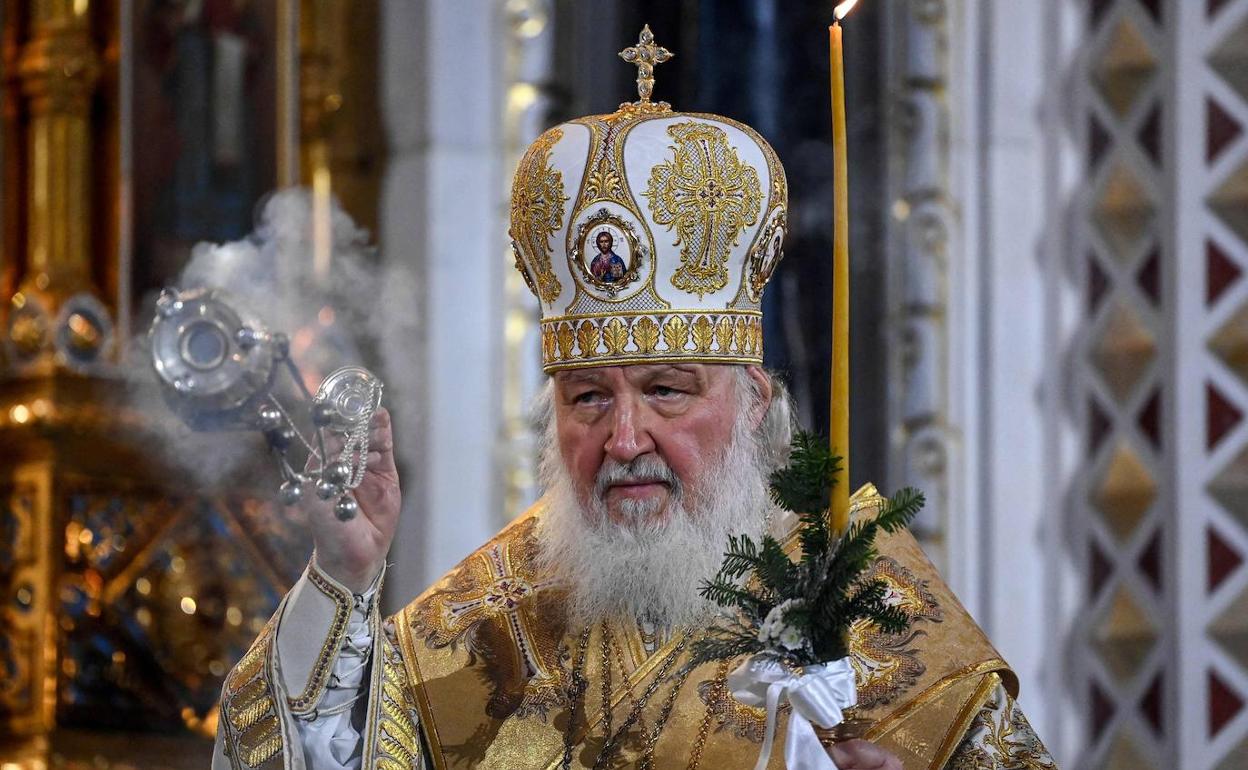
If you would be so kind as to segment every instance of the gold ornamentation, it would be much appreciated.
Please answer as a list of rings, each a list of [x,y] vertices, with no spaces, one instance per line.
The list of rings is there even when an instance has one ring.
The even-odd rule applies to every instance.
[[[618,313],[582,314],[545,319],[541,323],[542,335],[543,365],[549,371],[587,366],[654,362],[695,361],[718,363],[759,364],[760,360],[762,327],[757,311],[725,311],[717,313],[622,311]],[[660,338],[666,344],[662,350],[658,348]]]
[[[688,341],[689,327],[688,321],[680,315],[671,315],[663,325],[663,338],[669,352],[684,352]]]
[[[628,329],[622,320],[618,318],[612,318],[603,326],[602,333],[603,340],[608,349],[608,355],[616,356],[622,355],[628,340]]]
[[[592,202],[605,199],[614,200],[626,205],[629,203],[620,175],[612,163],[610,154],[604,152],[596,164],[594,169],[587,177],[581,199],[587,202]]]
[[[733,337],[733,327],[732,320],[725,316],[721,316],[716,323],[715,330],[715,339],[719,352],[727,354],[730,350]]]
[[[752,301],[757,302],[761,301],[764,288],[783,256],[782,240],[787,229],[787,215],[783,211],[770,219],[747,259],[746,272],[746,284],[747,294]]]
[[[762,197],[758,173],[754,168],[742,162],[728,142],[724,130],[708,123],[689,121],[668,126],[668,133],[676,141],[671,159],[653,167],[645,193],[653,220],[677,232],[676,246],[681,246],[681,264],[670,281],[676,288],[700,296],[721,289],[728,284],[727,259],[744,229],[758,221]]]
[[[562,287],[552,270],[550,238],[563,225],[564,205],[568,199],[564,194],[562,174],[550,166],[550,152],[562,137],[564,132],[559,128],[553,128],[543,134],[532,144],[522,160],[515,175],[511,197],[511,233],[520,250],[528,257],[527,261],[534,274],[525,278],[541,301],[548,304],[558,296]]]
[[[644,355],[654,353],[659,339],[659,327],[655,320],[649,317],[642,317],[635,321],[632,328],[633,338],[639,353]]]
[[[592,358],[598,355],[599,337],[598,329],[593,321],[586,319],[581,322],[577,330],[577,340],[582,358]]]
[[[345,638],[353,604],[353,597],[349,592],[335,584],[317,568],[314,554],[306,573],[309,582],[334,602],[335,608],[329,631],[311,671],[305,688],[299,695],[288,698],[288,705],[295,715],[310,714],[321,701],[336,658]]]
[[[227,740],[233,748],[235,756],[250,768],[255,768],[279,756],[283,750],[282,735],[276,709],[275,688],[268,662],[275,633],[276,623],[271,619],[250,648],[226,679],[221,706],[221,717],[226,723]],[[281,614],[281,607],[273,617]]]
[[[409,607],[406,617],[413,634],[434,649],[464,645],[494,688],[485,709],[492,718],[545,716],[552,707],[565,703],[567,690],[562,665],[561,636],[562,623],[554,603],[536,602],[537,594],[548,589],[551,583],[533,572],[537,552],[536,519],[531,518],[501,533],[499,538],[461,564],[429,597]]]
[[[381,655],[381,696],[378,705],[375,744],[377,748],[377,758],[374,766],[379,770],[406,770],[423,767],[418,717],[410,706],[408,676],[397,645],[391,634],[382,634]]]
[[[639,34],[638,43],[619,52],[619,56],[627,62],[634,64],[638,67],[637,84],[640,104],[649,104],[654,84],[654,67],[671,59],[674,55],[668,49],[655,45],[654,37],[647,23]],[[665,107],[669,105],[659,103]]]
[[[913,628],[899,634],[884,634],[867,621],[858,621],[849,630],[849,650],[858,684],[858,707],[864,711],[890,702],[914,683],[927,669],[919,658],[919,650],[914,641],[927,633]],[[920,621],[941,622],[943,615],[930,589],[910,571],[891,557],[880,557],[863,576],[862,581],[881,580],[886,586],[885,602],[901,608],[916,622]]]
[[[571,324],[567,322],[558,323],[557,330],[557,338],[560,356],[563,360],[567,360],[572,357],[574,342],[574,333]]]
[[[714,332],[714,328],[711,322],[707,316],[701,316],[694,323],[692,327],[692,336],[695,348],[700,353],[709,353],[713,342]]]
[[[1056,770],[1056,764],[1020,709],[1002,686],[998,686],[973,721],[964,738],[946,766],[950,770]]]

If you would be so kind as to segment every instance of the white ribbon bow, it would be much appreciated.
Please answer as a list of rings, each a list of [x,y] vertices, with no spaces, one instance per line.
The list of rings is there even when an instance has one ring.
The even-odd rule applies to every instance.
[[[830,663],[805,667],[800,675],[779,661],[753,656],[728,675],[727,684],[736,700],[749,706],[766,708],[766,725],[764,741],[754,770],[765,770],[773,747],[779,706],[787,699],[792,705],[785,746],[785,766],[791,770],[838,770],[836,765],[818,739],[812,723],[826,729],[834,727],[843,720],[843,710],[857,704],[857,697],[854,673],[849,656]]]

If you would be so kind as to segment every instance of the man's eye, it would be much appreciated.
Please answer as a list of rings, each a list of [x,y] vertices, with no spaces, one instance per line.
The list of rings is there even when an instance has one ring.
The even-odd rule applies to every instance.
[[[682,393],[682,391],[666,386],[659,385],[652,388],[652,394],[659,397],[669,397],[678,395]]]
[[[578,394],[573,397],[573,403],[578,405],[583,404],[591,404],[596,402],[600,397],[599,393],[592,391],[589,391]]]

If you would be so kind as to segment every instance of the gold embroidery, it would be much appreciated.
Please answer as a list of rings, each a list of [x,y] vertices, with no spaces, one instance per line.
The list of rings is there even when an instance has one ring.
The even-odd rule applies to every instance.
[[[587,179],[581,197],[581,201],[590,202],[602,199],[614,200],[626,205],[629,203],[620,175],[610,161],[609,153],[604,153]]]
[[[635,321],[632,328],[634,340],[640,353],[649,354],[653,352],[657,346],[659,335],[658,325],[652,318],[643,317]]]
[[[231,750],[247,767],[254,768],[267,762],[280,755],[283,748],[281,731],[275,705],[274,689],[267,663],[274,635],[275,622],[271,619],[261,632],[252,646],[227,677],[223,692],[221,711],[226,724],[227,741],[231,744]]]
[[[426,599],[410,608],[407,614],[412,632],[433,649],[464,644],[494,688],[485,710],[491,717],[546,715],[550,708],[566,702],[566,689],[561,661],[562,620],[555,602],[538,602],[535,595],[551,585],[532,571],[537,552],[536,519],[530,519],[502,533],[499,538],[464,562]]]
[[[581,322],[577,331],[577,339],[580,349],[580,353],[583,358],[591,358],[596,356],[598,352],[599,338],[598,330],[593,321],[586,319]]]
[[[946,766],[950,770],[1056,770],[1056,764],[1018,706],[999,685],[975,718],[958,748]]]
[[[324,693],[337,653],[341,648],[347,629],[353,602],[351,594],[333,583],[317,569],[314,558],[307,569],[307,581],[335,602],[334,616],[329,631],[311,671],[305,689],[297,696],[288,698],[288,704],[292,712],[297,715],[311,713],[320,701]]]
[[[689,326],[685,318],[679,315],[671,315],[663,325],[663,338],[669,352],[684,352],[688,340]]]
[[[715,330],[715,339],[719,352],[724,353],[729,353],[733,337],[733,327],[731,319],[725,316],[721,316],[716,323]]]
[[[670,281],[677,288],[699,296],[722,289],[729,282],[726,264],[731,248],[736,245],[742,231],[757,221],[762,197],[757,171],[740,160],[735,150],[729,145],[724,130],[706,123],[690,121],[669,126],[668,132],[676,141],[671,160],[653,167],[645,194],[648,199],[651,214],[656,223],[675,230],[678,235],[674,245],[681,246],[681,264]]]
[[[377,741],[378,755],[375,767],[379,770],[409,770],[423,766],[418,717],[409,707],[407,672],[393,638],[386,634],[381,645],[382,663],[380,708],[378,716]]]
[[[926,667],[919,659],[919,649],[914,643],[925,631],[913,628],[900,634],[884,634],[867,621],[860,621],[852,626],[849,633],[849,648],[858,684],[858,704],[860,709],[869,709],[889,702],[911,685],[926,671]],[[905,567],[891,557],[880,557],[862,577],[862,581],[881,580],[886,584],[885,602],[900,607],[915,621],[942,622],[942,613],[928,587]]]
[[[662,361],[695,360],[717,363],[759,363],[762,327],[755,311],[731,311],[724,313],[632,313],[622,311],[618,313],[591,314],[550,319],[541,321],[543,364],[548,369],[567,369],[593,365],[641,363]],[[666,345],[663,350],[658,350],[660,336]]]
[[[701,316],[694,323],[692,327],[692,336],[696,350],[700,353],[708,353],[712,347],[714,329],[710,321],[707,316]]]
[[[564,205],[568,199],[564,194],[562,174],[550,166],[550,152],[563,136],[562,129],[553,128],[540,136],[531,146],[522,160],[515,176],[511,197],[511,228],[512,236],[526,255],[534,274],[526,280],[537,289],[535,293],[543,303],[553,302],[563,288],[552,270],[549,238],[563,226]]]
[[[607,347],[609,355],[616,356],[623,354],[628,341],[628,329],[620,318],[612,318],[603,326],[602,333],[603,340]]]

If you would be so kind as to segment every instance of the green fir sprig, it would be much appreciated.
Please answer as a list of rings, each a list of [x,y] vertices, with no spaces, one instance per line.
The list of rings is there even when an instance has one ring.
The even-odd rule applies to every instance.
[[[879,558],[875,542],[880,532],[892,533],[907,527],[925,504],[921,492],[907,487],[885,501],[880,513],[871,520],[855,522],[839,535],[830,530],[828,511],[842,461],[819,435],[800,431],[794,438],[789,464],[771,475],[771,494],[777,505],[799,516],[800,559],[792,561],[779,541],[768,533],[758,542],[746,535],[731,536],[717,576],[701,584],[700,594],[727,611],[725,619],[693,646],[689,667],[750,654],[777,659],[795,667],[836,661],[848,654],[847,639],[851,625],[866,619],[885,633],[900,633],[908,628],[912,619],[899,607],[885,603],[886,586],[882,580],[862,580],[863,573]]]

